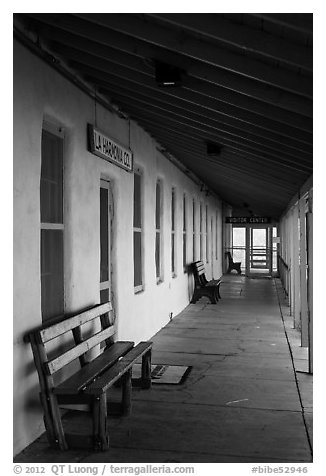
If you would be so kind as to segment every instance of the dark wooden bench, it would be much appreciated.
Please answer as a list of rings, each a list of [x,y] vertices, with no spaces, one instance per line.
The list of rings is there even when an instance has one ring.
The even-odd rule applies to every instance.
[[[225,253],[228,259],[228,266],[227,273],[231,273],[231,272],[233,269],[237,271],[238,274],[241,274],[241,262],[234,262],[232,256],[230,252],[229,251]]]
[[[69,405],[86,405],[92,416],[92,432],[86,436],[86,445],[90,445],[99,450],[106,450],[109,446],[109,437],[107,423],[108,408],[112,407],[107,401],[107,390],[116,383],[120,384],[122,396],[118,406],[120,414],[129,414],[131,410],[132,367],[136,360],[142,358],[142,376],[134,383],[146,388],[151,387],[151,358],[152,342],[142,342],[135,346],[132,341],[111,342],[116,329],[109,314],[112,310],[111,303],[106,303],[92,308],[73,316],[29,332],[27,338],[31,344],[40,385],[40,397],[43,408],[45,428],[50,444],[63,450],[76,446],[85,446],[85,436],[73,434],[64,430],[60,406]],[[91,360],[89,352],[92,348],[98,355]],[[70,369],[69,376],[64,378],[62,373]]]
[[[196,303],[203,295],[209,298],[212,304],[216,304],[219,298],[221,299],[219,288],[220,288],[221,280],[212,280],[208,281],[205,275],[205,267],[202,261],[197,261],[193,263],[192,262],[191,267],[193,272],[195,285],[191,303]]]

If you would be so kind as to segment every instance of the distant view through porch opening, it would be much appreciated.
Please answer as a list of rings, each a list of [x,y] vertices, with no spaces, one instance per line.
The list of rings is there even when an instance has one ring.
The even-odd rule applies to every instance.
[[[271,276],[277,274],[277,227],[269,225],[248,225],[245,227],[233,226],[232,233],[232,247],[231,251],[234,262],[241,262],[241,272],[248,276]]]

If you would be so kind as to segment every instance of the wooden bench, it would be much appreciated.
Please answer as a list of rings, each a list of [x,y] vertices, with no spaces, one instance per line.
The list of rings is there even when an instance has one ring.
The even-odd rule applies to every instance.
[[[233,269],[237,271],[238,274],[241,274],[241,262],[234,262],[232,256],[230,252],[229,251],[225,253],[228,259],[228,266],[227,273],[231,273],[231,272]]]
[[[191,267],[193,272],[195,285],[191,303],[196,303],[203,295],[209,298],[212,304],[216,304],[219,298],[221,299],[219,288],[220,288],[221,280],[212,280],[208,281],[205,275],[205,269],[204,265],[202,261],[198,261],[191,264]]]
[[[151,385],[151,358],[152,342],[142,342],[135,346],[132,341],[121,341],[112,343],[112,337],[115,332],[114,324],[108,314],[112,311],[111,303],[106,303],[92,308],[78,314],[32,331],[27,336],[32,348],[34,360],[38,374],[40,386],[40,397],[44,413],[44,421],[48,440],[52,446],[65,450],[73,446],[85,446],[85,436],[68,433],[64,429],[60,406],[65,405],[78,405],[83,404],[91,412],[92,420],[92,433],[86,436],[86,443],[99,450],[106,450],[109,446],[109,437],[107,423],[108,408],[112,406],[107,401],[107,390],[118,382],[121,387],[122,396],[121,401],[118,405],[120,414],[129,414],[131,410],[132,367],[137,359],[142,358],[142,371],[141,378],[135,383],[149,389]],[[91,360],[89,352],[91,348],[99,354]],[[69,377],[63,377],[63,372],[67,373],[70,367]],[[78,367],[72,370],[71,366]]]

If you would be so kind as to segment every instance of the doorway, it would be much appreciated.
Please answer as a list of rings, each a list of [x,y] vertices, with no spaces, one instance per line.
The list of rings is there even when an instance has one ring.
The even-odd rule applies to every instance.
[[[271,227],[265,227],[249,226],[249,269],[247,270],[249,275],[257,274],[260,275],[271,275],[272,272],[271,267]]]
[[[271,276],[277,273],[277,227],[270,225],[255,225],[249,224],[245,226],[233,226],[232,233],[232,253],[234,262],[241,262],[241,270],[244,271],[246,276],[260,276],[262,277]]]
[[[101,178],[100,185],[100,304],[111,301],[111,205],[110,182]]]

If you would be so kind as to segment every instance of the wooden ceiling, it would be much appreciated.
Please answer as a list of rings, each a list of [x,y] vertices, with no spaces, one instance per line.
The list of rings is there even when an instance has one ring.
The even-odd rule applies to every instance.
[[[178,13],[131,14],[88,13],[84,14],[16,14],[14,21],[24,25],[24,32],[33,33],[36,43],[44,42],[58,60],[66,64],[89,84],[150,133],[164,149],[178,159],[239,213],[245,212],[278,218],[290,200],[312,173],[313,121],[312,101],[313,83],[312,14],[198,14]],[[176,67],[181,71],[181,86],[160,88],[155,79],[156,65],[161,63]],[[218,146],[216,154],[207,154],[207,143]]]

